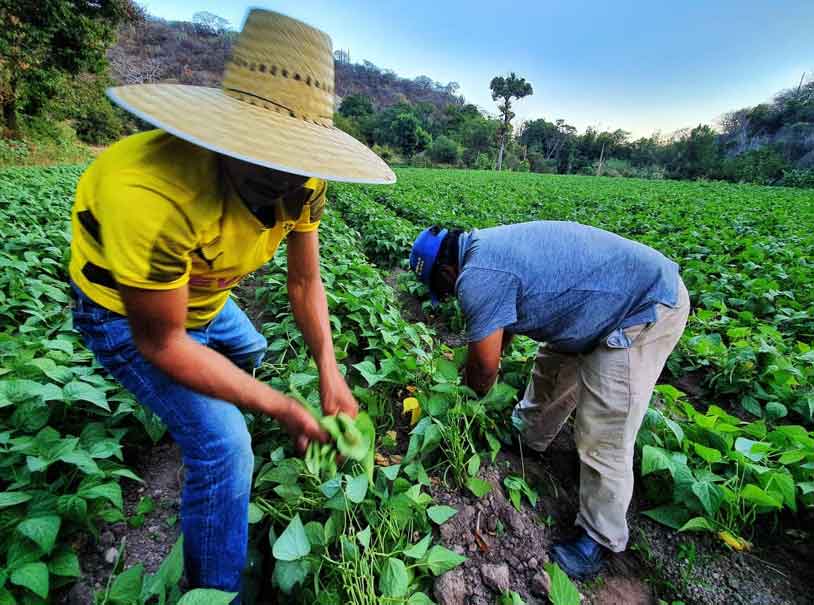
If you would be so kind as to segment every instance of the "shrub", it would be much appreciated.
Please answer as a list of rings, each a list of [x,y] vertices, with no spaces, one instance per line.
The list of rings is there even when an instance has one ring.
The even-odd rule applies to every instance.
[[[352,118],[345,116],[340,113],[334,113],[334,126],[359,140],[364,141],[365,138],[357,122]]]
[[[805,170],[801,169],[793,169],[783,171],[783,178],[782,183],[784,186],[800,188],[814,188],[814,169],[809,169]]]
[[[78,163],[88,161],[91,156],[87,148],[78,139],[75,131],[68,123],[40,118],[30,118],[22,121],[20,128],[21,139],[0,139],[0,165],[4,166],[21,165],[33,165],[53,163]]]
[[[123,123],[115,109],[106,98],[99,98],[97,102],[81,111],[75,120],[74,125],[78,138],[87,143],[97,145],[103,145],[116,141],[123,133]]]
[[[27,142],[13,139],[0,139],[0,166],[11,166],[25,163],[30,151]]]
[[[778,151],[770,147],[749,151],[724,161],[722,167],[722,175],[724,179],[736,182],[746,182],[767,185],[775,184],[783,178],[784,173],[790,166]]]
[[[481,170],[492,170],[494,167],[494,159],[487,153],[479,153],[476,157],[474,163],[474,168]]]
[[[372,151],[388,164],[399,164],[404,162],[398,151],[391,146],[375,144],[372,148]]]
[[[457,164],[461,155],[461,149],[459,144],[450,138],[444,135],[439,135],[432,143],[429,149],[429,153],[430,157],[434,163],[440,163],[453,165]]]
[[[423,168],[428,168],[432,167],[432,162],[430,158],[425,151],[420,153],[416,154],[410,159],[410,165],[414,167]]]

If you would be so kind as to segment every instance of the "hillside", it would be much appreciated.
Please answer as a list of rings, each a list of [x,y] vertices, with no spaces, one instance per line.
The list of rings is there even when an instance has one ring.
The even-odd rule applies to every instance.
[[[123,27],[116,45],[109,52],[112,76],[117,83],[130,84],[163,81],[215,87],[219,82],[236,33],[229,29],[212,14],[207,21],[199,18],[195,22],[169,21],[146,15],[140,19]],[[342,98],[350,94],[362,94],[368,96],[376,108],[388,107],[405,101],[414,104],[426,102],[438,108],[453,104],[463,104],[463,99],[456,95],[458,83],[441,84],[424,75],[411,79],[400,77],[390,70],[382,69],[367,61],[360,64],[351,63],[346,52],[338,50],[335,54],[337,108]]]

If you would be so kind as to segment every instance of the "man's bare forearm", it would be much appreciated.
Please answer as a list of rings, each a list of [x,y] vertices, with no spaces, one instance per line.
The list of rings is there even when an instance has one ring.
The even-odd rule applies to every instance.
[[[279,418],[287,413],[292,400],[288,397],[257,380],[236,366],[221,354],[199,343],[183,332],[178,332],[163,340],[160,345],[139,344],[139,348],[144,357],[163,371],[175,381],[193,390],[215,398],[230,402],[248,411],[258,412]]]
[[[497,377],[497,373],[487,371],[480,367],[477,363],[468,361],[465,367],[464,376],[464,383],[471,388],[480,396],[486,395],[496,381]]]
[[[329,320],[329,314],[324,287],[320,278],[309,277],[304,279],[291,278],[288,282],[289,299],[296,323],[303,335],[304,340],[314,358],[320,372],[336,369],[336,362]]]

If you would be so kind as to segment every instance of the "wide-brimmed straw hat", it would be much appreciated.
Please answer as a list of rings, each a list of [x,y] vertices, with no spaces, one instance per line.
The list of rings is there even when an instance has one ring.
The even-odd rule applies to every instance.
[[[331,39],[327,34],[302,22],[271,11],[253,9],[249,13],[226,66],[221,88],[168,84],[144,84],[109,88],[107,94],[114,102],[140,118],[178,137],[213,151],[248,162],[291,173],[337,181],[368,183],[393,183],[397,179],[388,165],[363,144],[333,125],[334,95],[334,63]]]

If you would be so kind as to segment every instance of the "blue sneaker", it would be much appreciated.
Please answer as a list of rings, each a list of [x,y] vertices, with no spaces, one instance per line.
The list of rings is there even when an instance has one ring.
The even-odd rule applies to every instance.
[[[575,540],[556,544],[551,549],[551,558],[570,578],[578,580],[587,580],[592,578],[602,570],[607,556],[607,549],[583,532],[582,536]]]

